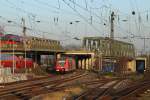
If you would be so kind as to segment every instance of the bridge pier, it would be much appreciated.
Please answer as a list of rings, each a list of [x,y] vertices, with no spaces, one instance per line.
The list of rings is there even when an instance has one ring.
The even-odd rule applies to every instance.
[[[87,55],[81,55],[77,56],[77,61],[76,59],[77,63],[77,68],[87,70],[91,69],[92,65],[92,63],[91,58],[92,60],[91,56]]]
[[[36,62],[39,66],[41,63],[41,57],[40,53],[36,52],[33,52],[32,54],[32,58],[34,62]]]

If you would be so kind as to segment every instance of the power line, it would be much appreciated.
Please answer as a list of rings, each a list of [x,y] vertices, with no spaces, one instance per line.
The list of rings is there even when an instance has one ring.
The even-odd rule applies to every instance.
[[[29,12],[28,14],[30,14]],[[38,1],[39,1],[40,0],[38,0]],[[40,3],[41,3],[41,2],[40,1]],[[24,11],[24,10],[23,9],[23,11]],[[26,11],[26,13],[27,13],[27,12]]]
[[[60,13],[58,11],[51,9],[44,8],[46,7],[44,6],[38,5],[34,3],[29,2],[31,3],[27,2],[23,2],[31,6],[32,7],[39,8],[37,9],[41,8],[40,9],[42,8],[46,10],[47,12],[58,13]],[[23,1],[25,0],[20,0]],[[38,0],[33,0],[36,1]]]
[[[29,23],[30,23],[31,27],[32,28],[26,28],[29,30],[34,32],[37,32],[37,30],[33,29],[32,25],[31,24],[32,24],[30,18],[28,19],[30,20]],[[14,24],[22,28],[22,26],[21,26],[17,23],[13,21]],[[23,12],[23,13],[27,13],[28,15],[29,16],[34,16],[29,14],[31,13],[26,12]],[[45,32],[41,31],[39,32],[47,33],[49,32]],[[15,5],[12,6],[17,7]],[[45,22],[47,22],[46,20]],[[9,3],[10,5],[10,2]],[[11,4],[12,4],[12,3],[11,2]],[[16,7],[16,9],[17,9],[17,8]],[[19,9],[19,11],[20,11],[20,10]],[[36,34],[37,34],[38,33],[36,33]]]
[[[40,30],[30,28],[26,26],[26,29],[30,31],[35,31],[36,32],[37,31],[43,33],[53,34],[55,33],[52,33]],[[13,24],[19,27],[23,28],[23,26],[14,21],[11,21]],[[5,19],[3,20],[9,21],[7,19],[1,16],[0,18]],[[55,35],[56,35],[57,34],[55,34]],[[59,34],[59,36],[60,36],[60,35]]]
[[[80,18],[81,18],[87,23],[94,29],[98,32],[102,33],[97,29],[97,28],[90,23],[88,21],[85,17],[84,19],[84,15],[83,17],[75,8],[71,7],[69,3],[68,3],[64,0],[62,0],[63,2],[75,12],[77,13]]]
[[[22,12],[23,10],[23,13],[27,13],[29,17],[30,14],[30,16],[35,16],[35,14],[33,15],[33,13],[26,12],[26,11],[17,7],[16,6],[16,5],[11,2],[7,0],[6,0],[7,2],[8,3],[12,5],[14,9],[15,7],[17,11],[18,10]],[[37,31],[31,27],[32,28],[27,28],[28,30],[33,31]],[[14,22],[12,23],[14,23],[20,27],[23,27],[17,24],[19,23]],[[30,20],[30,24],[31,26],[31,22]],[[49,32],[45,32],[43,33],[47,33]],[[39,31],[42,32],[44,31]]]
[[[37,33],[35,34],[41,35],[39,32],[46,34],[44,33],[49,34],[51,34],[52,36],[52,34],[55,35],[56,35],[60,37],[60,35],[58,34],[48,32],[40,30],[36,30],[37,29],[30,28],[26,26],[26,29],[29,31],[35,32]],[[14,21],[11,21],[11,23],[15,24],[10,26],[14,26],[15,25],[17,27],[23,28],[23,26]],[[64,34],[66,35],[62,35],[64,36],[68,38],[68,39],[72,39],[74,37],[72,37],[67,34]],[[1,16],[0,18],[7,21],[9,20]],[[8,31],[12,33],[16,33],[18,32]],[[61,29],[63,28],[59,27],[60,30],[63,30]],[[8,23],[7,25],[9,25]],[[38,31],[38,34],[37,32]],[[20,33],[19,32],[19,34],[20,34]]]
[[[62,10],[60,11],[66,12],[62,14],[68,14],[71,15],[69,14],[75,15],[77,15],[73,13],[66,10],[67,9],[60,8],[60,1],[58,0],[59,4],[59,7],[55,7],[55,6],[49,4],[49,3],[38,0],[34,0],[34,2],[36,2],[38,4],[48,7],[49,9],[53,8],[59,11]]]
[[[96,15],[95,13],[92,12],[87,9],[76,3],[75,2],[76,5],[86,11],[95,15],[97,16],[95,17],[97,17],[101,19],[107,21],[105,19],[101,17]],[[110,9],[112,8],[110,7],[106,7]],[[105,24],[103,23],[99,23],[103,25]],[[75,3],[73,2],[70,0],[70,2]],[[121,12],[121,11],[120,10],[120,12]],[[92,20],[93,20],[93,19],[92,18]],[[118,26],[117,25],[117,27],[118,27]]]
[[[13,6],[12,7],[16,9],[16,10],[21,12],[24,13],[28,13],[26,14],[37,16],[31,12],[29,12],[19,7],[18,7],[13,3],[8,0],[4,0],[9,4]]]
[[[20,13],[24,13],[31,16],[41,16],[40,14],[27,11],[28,10],[24,10],[24,9],[19,7],[12,2],[8,1],[10,0],[5,0],[8,5],[9,3],[9,7],[7,4],[7,7],[11,8],[12,10],[12,8],[16,10],[17,11],[22,12]],[[32,7],[40,8],[41,7],[34,6],[30,4]],[[59,12],[53,11],[50,12],[54,13],[58,13]],[[48,10],[46,11],[48,11],[52,10],[50,9]],[[28,2],[28,4],[29,4],[29,3]],[[45,17],[46,16],[44,16],[44,17]],[[43,17],[43,16],[42,16],[42,17]]]
[[[106,22],[107,22],[107,20],[99,16],[95,13],[90,11],[86,8],[83,7],[75,2],[74,2],[70,0],[68,0],[80,8],[86,11],[87,12],[92,13],[92,14]],[[64,1],[65,0],[63,0],[63,1]]]

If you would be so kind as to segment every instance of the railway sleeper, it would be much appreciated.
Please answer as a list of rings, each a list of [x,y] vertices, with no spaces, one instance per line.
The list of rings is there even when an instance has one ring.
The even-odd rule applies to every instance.
[[[92,91],[87,95],[82,98],[82,100],[89,100],[87,99],[92,100],[96,100],[99,96],[103,95],[103,93],[107,90],[105,89],[97,89],[94,91]]]
[[[29,95],[25,95],[24,93],[14,92],[16,91],[12,92],[10,92],[18,98],[22,100],[29,100],[31,97]]]

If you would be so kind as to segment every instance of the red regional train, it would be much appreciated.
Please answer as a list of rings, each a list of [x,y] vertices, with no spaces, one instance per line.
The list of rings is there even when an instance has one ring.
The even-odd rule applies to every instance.
[[[67,56],[64,56],[56,60],[55,71],[58,72],[62,72],[63,73],[75,70],[76,69],[76,65],[74,57],[70,56],[71,57]]]

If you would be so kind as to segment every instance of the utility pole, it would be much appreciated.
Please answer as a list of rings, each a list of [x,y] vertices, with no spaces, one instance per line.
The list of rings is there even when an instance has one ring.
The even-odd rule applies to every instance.
[[[25,20],[23,17],[22,19],[23,30],[23,34],[24,38],[26,35],[26,31]]]
[[[110,33],[110,37],[113,41],[114,37],[114,22],[115,18],[114,17],[115,15],[113,11],[111,14],[111,28]]]
[[[145,42],[146,38],[144,36],[144,54],[146,52],[145,48],[146,48]]]
[[[25,60],[24,58],[25,64],[25,71],[27,67],[26,66],[26,32],[25,19],[23,17],[22,19],[23,31],[22,30],[23,34],[23,42],[25,54],[24,53],[25,58],[24,56]]]
[[[114,51],[113,53],[114,49],[113,51],[114,47],[113,49],[114,41],[114,22],[115,18],[114,17],[115,15],[113,11],[111,14],[111,19],[110,17],[111,22],[110,31],[110,57],[111,61],[110,59],[111,67],[114,67],[113,64],[114,66],[113,61],[113,55]]]

